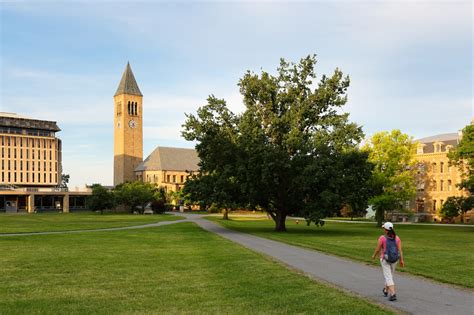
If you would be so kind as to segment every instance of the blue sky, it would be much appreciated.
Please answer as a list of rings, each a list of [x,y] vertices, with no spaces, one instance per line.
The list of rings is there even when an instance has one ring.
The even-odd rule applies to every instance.
[[[71,187],[93,183],[112,184],[113,173],[113,97],[126,64],[129,60],[144,97],[144,154],[145,158],[157,145],[193,147],[179,136],[185,113],[192,113],[204,103],[209,93],[224,98],[236,113],[244,110],[236,83],[246,70],[274,72],[281,56],[292,62],[315,52],[318,56],[317,72],[329,74],[337,67],[350,76],[349,101],[345,108],[352,120],[362,125],[367,136],[379,131],[398,128],[416,138],[457,131],[470,122],[473,115],[473,9],[471,1],[375,1],[241,2],[170,2],[142,1],[134,3],[107,1],[60,2],[28,1],[16,3],[7,1],[0,4],[1,34],[0,111],[13,112],[35,118],[57,121],[62,130],[58,135],[63,141],[63,172],[71,174]]]

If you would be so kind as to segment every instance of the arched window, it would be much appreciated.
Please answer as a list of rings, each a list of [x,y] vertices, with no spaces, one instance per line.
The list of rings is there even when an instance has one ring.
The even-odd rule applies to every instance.
[[[442,180],[440,180],[440,191],[443,191],[444,190],[444,186],[443,188],[444,184],[444,181]]]
[[[137,102],[135,102],[135,115],[138,115],[137,104]]]
[[[128,105],[128,113],[130,116],[131,112],[131,105],[129,100]]]
[[[443,173],[444,171],[444,162],[440,162],[440,172]]]
[[[432,163],[432,170],[434,174],[436,171],[436,163]]]

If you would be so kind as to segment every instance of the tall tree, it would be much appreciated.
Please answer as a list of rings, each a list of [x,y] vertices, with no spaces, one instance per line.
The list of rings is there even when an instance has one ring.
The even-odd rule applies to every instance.
[[[287,215],[303,214],[308,222],[320,223],[322,218],[337,211],[345,204],[363,206],[370,194],[367,184],[371,177],[371,165],[367,160],[367,154],[356,149],[363,136],[361,127],[349,122],[347,113],[340,111],[347,100],[346,93],[350,80],[337,68],[331,77],[323,75],[318,84],[314,85],[316,59],[314,55],[301,59],[298,64],[289,63],[282,59],[276,77],[264,71],[259,75],[248,71],[238,83],[247,110],[240,115],[236,115],[227,109],[225,101],[210,97],[207,104],[198,110],[197,116],[188,114],[183,133],[185,139],[197,142],[196,148],[201,159],[200,180],[207,182],[204,186],[214,191],[214,199],[262,208],[269,213],[275,222],[275,231],[286,231],[285,222]]]
[[[136,181],[134,182],[127,182],[119,185],[115,187],[114,193],[118,204],[122,204],[129,207],[129,208],[132,213],[137,210],[142,214],[147,203],[154,200],[155,188],[152,184]]]
[[[100,211],[103,215],[103,211],[107,209],[111,209],[114,207],[115,203],[113,192],[99,184],[93,184],[91,188],[92,188],[92,192],[91,196],[88,196],[86,200],[86,207],[93,211]]]
[[[386,211],[393,210],[403,211],[405,203],[415,196],[416,192],[415,179],[416,170],[414,156],[416,149],[416,145],[411,137],[403,133],[399,130],[393,130],[389,132],[386,131],[377,133],[373,135],[364,147],[369,153],[369,159],[375,166],[373,176],[373,180],[376,185],[381,188],[378,194],[371,198],[370,202],[374,207],[376,211],[376,219],[379,225],[381,225]]]
[[[468,190],[471,194],[474,193],[474,125],[472,124],[465,127],[462,132],[462,137],[460,142],[456,148],[448,153],[448,158],[450,159],[450,163],[457,166],[461,172],[462,176],[462,181],[459,187]]]

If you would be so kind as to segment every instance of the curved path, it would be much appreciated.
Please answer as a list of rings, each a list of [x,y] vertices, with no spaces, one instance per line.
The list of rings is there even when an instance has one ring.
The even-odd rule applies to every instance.
[[[184,214],[184,216],[204,229],[217,234],[225,238],[242,245],[250,249],[264,254],[284,263],[290,267],[303,272],[310,277],[316,280],[322,280],[378,303],[392,307],[411,314],[474,314],[474,296],[472,291],[459,289],[420,278],[397,273],[395,277],[398,293],[398,301],[390,302],[382,296],[383,279],[381,268],[356,262],[291,245],[227,229],[198,215]]]
[[[227,229],[211,221],[203,219],[201,215],[181,213],[177,214],[187,219],[172,221],[166,221],[135,226],[108,228],[89,230],[59,231],[28,233],[20,233],[0,234],[0,236],[18,236],[60,234],[64,234],[149,228],[184,222],[193,222],[206,230],[217,234],[252,250],[266,255],[304,273],[311,278],[332,284],[375,302],[412,314],[448,314],[452,315],[463,314],[474,315],[474,295],[472,290],[464,290],[445,285],[420,278],[397,273],[395,279],[397,286],[399,300],[395,302],[389,302],[381,293],[383,278],[380,268],[321,253],[316,251],[302,248],[248,234]]]
[[[103,228],[93,229],[72,230],[58,231],[33,232],[15,233],[0,233],[0,237],[13,236],[27,236],[40,235],[63,234],[84,233],[91,232],[114,231],[135,229],[139,229],[146,228],[162,226],[176,223],[189,222],[189,219],[181,219],[183,220],[167,221],[163,221],[155,223],[151,223],[140,225],[120,227]]]

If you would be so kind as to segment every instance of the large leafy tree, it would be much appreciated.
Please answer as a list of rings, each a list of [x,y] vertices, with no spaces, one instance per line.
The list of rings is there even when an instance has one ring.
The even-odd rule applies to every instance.
[[[349,86],[349,79],[337,68],[330,77],[323,75],[318,84],[313,83],[316,77],[315,66],[316,56],[308,56],[296,64],[281,60],[277,75],[272,75],[264,71],[259,75],[248,71],[238,83],[246,109],[240,116],[229,111],[224,101],[211,96],[207,104],[199,109],[196,116],[188,114],[183,133],[186,140],[197,141],[196,148],[201,160],[199,176],[188,184],[200,186],[201,195],[223,204],[241,204],[261,208],[268,212],[274,220],[276,231],[286,231],[285,220],[288,215],[298,214],[304,215],[308,222],[320,223],[322,218],[337,211],[344,205],[364,208],[371,191],[367,188],[371,175],[372,166],[367,160],[367,153],[358,151],[357,146],[363,136],[361,128],[347,119],[349,115],[341,110],[347,101],[346,91]]]
[[[129,207],[130,211],[133,212],[137,210],[142,214],[147,203],[153,201],[155,198],[155,188],[152,184],[136,181],[134,182],[127,182],[119,185],[115,187],[114,193],[118,204],[122,204]]]
[[[450,159],[450,163],[457,166],[461,172],[462,176],[462,181],[459,187],[468,190],[471,194],[474,193],[474,125],[468,125],[463,129],[462,134],[462,138],[460,142],[456,148],[448,153],[448,158]]]
[[[416,193],[416,185],[415,181],[416,165],[414,158],[414,154],[416,150],[416,145],[411,137],[398,130],[380,132],[373,135],[363,148],[369,153],[369,159],[375,166],[373,174],[374,186],[380,188],[379,192],[370,200],[376,211],[376,218],[379,226],[382,222],[386,211],[393,210],[403,211],[405,203],[413,198]]]
[[[111,209],[115,206],[115,199],[113,193],[108,189],[99,184],[93,184],[91,188],[92,188],[92,192],[91,196],[88,196],[86,200],[86,207],[93,211],[100,211],[102,215],[104,210]]]
[[[220,209],[224,209],[224,218],[227,219],[229,210],[233,209],[242,203],[240,184],[235,176],[236,168],[239,165],[237,141],[238,129],[237,130],[238,117],[229,111],[224,100],[218,99],[213,96],[209,96],[207,105],[198,109],[197,116],[187,115],[187,120],[183,134],[187,140],[198,140],[196,147],[201,159],[200,166],[200,172],[192,176],[186,183],[184,190],[184,194],[188,195],[192,201],[200,203],[202,207],[213,204]]]

